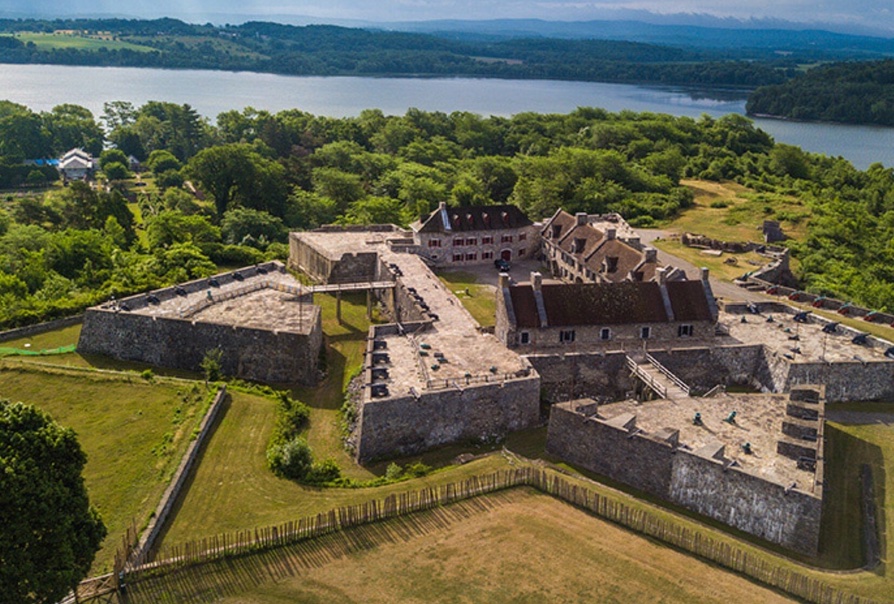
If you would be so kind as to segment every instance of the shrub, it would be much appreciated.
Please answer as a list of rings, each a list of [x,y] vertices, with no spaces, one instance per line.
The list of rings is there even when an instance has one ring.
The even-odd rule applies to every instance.
[[[279,444],[273,444],[268,448],[267,455],[268,465],[273,473],[281,477],[301,481],[306,479],[313,466],[312,454],[309,446],[303,438],[296,437]]]
[[[341,472],[336,462],[332,459],[327,459],[320,463],[314,463],[304,478],[304,482],[311,484],[325,484],[335,482],[341,478]]]

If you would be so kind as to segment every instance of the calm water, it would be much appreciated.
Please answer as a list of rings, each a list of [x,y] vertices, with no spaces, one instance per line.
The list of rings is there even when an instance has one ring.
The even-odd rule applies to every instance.
[[[355,116],[365,108],[380,108],[387,114],[403,115],[409,107],[432,111],[468,111],[483,115],[509,116],[520,112],[565,113],[581,106],[595,106],[614,112],[626,109],[695,117],[705,114],[715,116],[744,112],[744,98],[717,92],[700,93],[676,88],[655,88],[631,85],[535,80],[531,81],[457,78],[425,79],[333,77],[298,77],[240,72],[22,65],[0,65],[0,96],[42,112],[64,102],[86,106],[99,117],[104,101],[125,100],[138,105],[150,100],[188,103],[211,120],[223,111],[250,106],[271,111],[295,108],[315,114],[336,117]],[[875,161],[894,167],[894,128],[809,124],[760,119],[755,123],[780,142],[796,145],[806,150],[844,157],[863,169]]]

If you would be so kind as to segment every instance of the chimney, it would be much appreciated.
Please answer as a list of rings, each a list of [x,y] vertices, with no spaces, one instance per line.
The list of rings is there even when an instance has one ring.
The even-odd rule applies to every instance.
[[[530,277],[532,287],[534,291],[541,291],[542,287],[542,273],[534,271],[536,272],[531,272]]]
[[[660,286],[664,286],[667,281],[667,271],[668,271],[667,267],[662,267],[657,270],[657,281]]]
[[[585,212],[579,212],[575,214],[575,216],[577,225],[580,226],[586,225],[588,222],[588,214]]]
[[[504,272],[499,274],[498,284],[498,288],[501,290],[508,289],[510,284],[510,275]]]
[[[608,240],[612,240],[616,239],[617,231],[615,228],[607,228],[606,231],[606,239]]]
[[[706,267],[701,267],[701,280],[705,282],[709,281],[709,269]]]
[[[652,247],[648,247],[644,249],[645,257],[645,263],[657,263],[657,256],[658,250]]]

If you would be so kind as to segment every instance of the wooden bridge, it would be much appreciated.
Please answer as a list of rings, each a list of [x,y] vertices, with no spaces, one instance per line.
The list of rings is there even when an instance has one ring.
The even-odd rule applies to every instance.
[[[352,292],[365,291],[367,294],[367,318],[372,319],[372,292],[378,290],[395,289],[396,283],[392,281],[369,281],[365,282],[335,283],[320,285],[304,286],[304,289],[308,291],[312,294],[321,293],[336,293],[336,312],[337,320],[341,323],[341,294],[344,292]]]

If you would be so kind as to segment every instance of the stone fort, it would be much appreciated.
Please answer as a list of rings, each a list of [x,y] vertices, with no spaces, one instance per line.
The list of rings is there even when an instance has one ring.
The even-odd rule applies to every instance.
[[[806,555],[817,554],[823,495],[823,424],[826,405],[846,401],[888,400],[894,395],[894,351],[889,343],[776,301],[719,304],[713,295],[708,274],[688,275],[679,268],[661,265],[654,250],[642,245],[621,217],[558,214],[539,226],[496,207],[442,208],[405,230],[392,225],[323,228],[290,234],[290,266],[326,286],[364,290],[374,296],[391,321],[371,327],[368,335],[356,421],[351,440],[358,462],[415,454],[444,444],[474,441],[496,441],[512,431],[543,425],[542,403],[548,406],[547,452],[558,458]],[[107,304],[87,311],[80,350],[175,367],[195,368],[208,348],[223,348],[225,373],[266,381],[314,383],[321,339],[319,309],[312,304],[312,290],[292,282],[280,264],[244,269],[160,291]],[[496,286],[497,328],[483,329],[434,273],[438,268],[486,265],[496,261],[540,260],[545,271],[520,276],[500,275]]]
[[[290,236],[290,265],[321,281],[391,280],[396,287],[381,299],[393,322],[370,329],[354,443],[359,461],[414,453],[449,442],[492,438],[520,428],[542,424],[540,402],[549,404],[547,450],[551,455],[803,554],[817,554],[823,497],[823,426],[826,403],[890,399],[894,394],[894,354],[889,343],[777,301],[720,304],[713,296],[707,272],[692,276],[677,267],[663,266],[620,217],[558,214],[535,228],[519,219],[515,234],[504,221],[500,237],[516,242],[523,231],[526,258],[539,258],[547,272],[526,275],[519,281],[502,274],[496,286],[497,326],[493,335],[479,326],[432,271],[445,266],[479,264],[501,255],[480,245],[494,241],[478,219],[481,209],[438,209],[441,218],[424,220],[407,230],[388,225],[366,229],[330,227]],[[431,241],[451,239],[449,254],[433,254]],[[463,238],[443,225],[466,219]],[[442,228],[419,235],[419,225],[434,223]],[[478,248],[468,256],[455,251],[467,243]]]

